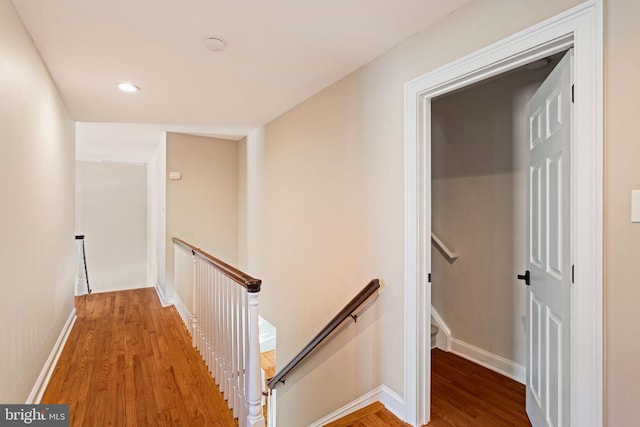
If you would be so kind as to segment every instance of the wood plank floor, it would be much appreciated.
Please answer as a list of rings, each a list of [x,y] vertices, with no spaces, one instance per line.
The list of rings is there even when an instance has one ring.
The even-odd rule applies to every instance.
[[[190,337],[174,307],[161,307],[154,288],[86,295],[76,298],[77,319],[42,399],[43,403],[70,403],[71,426],[219,426],[238,426],[227,405],[196,350],[192,346]]]
[[[430,427],[440,427],[485,426],[489,427],[510,426],[531,426],[525,411],[525,386],[517,382],[471,362],[454,354],[435,349],[432,352],[432,394]]]
[[[174,307],[161,307],[153,288],[88,295],[76,298],[77,320],[42,399],[42,403],[70,403],[71,426],[149,426],[238,426],[197,351],[191,345],[191,339]],[[524,411],[525,386],[450,353],[434,349],[432,353],[432,410],[430,427],[489,426],[531,426]],[[334,427],[407,426],[377,402],[328,426]],[[264,354],[263,362],[276,355]]]
[[[432,387],[431,420],[427,427],[526,427],[531,426],[525,412],[525,386],[519,383],[451,353],[436,349],[432,351]],[[381,403],[377,402],[329,424],[325,427],[358,427],[407,426],[386,409]]]
[[[407,427],[410,425],[403,422],[396,417],[379,402],[374,403],[331,423],[325,425],[324,427],[385,427],[389,426],[394,427]]]
[[[267,383],[269,379],[276,375],[276,349],[273,350],[267,351],[260,354],[261,363],[261,367],[265,373],[265,383],[263,386],[263,390],[267,390]],[[269,396],[265,396],[265,403],[263,407],[263,415],[266,421],[268,418]]]
[[[273,377],[276,373],[276,350],[272,350],[261,353],[261,367],[265,372],[265,380],[268,380]]]

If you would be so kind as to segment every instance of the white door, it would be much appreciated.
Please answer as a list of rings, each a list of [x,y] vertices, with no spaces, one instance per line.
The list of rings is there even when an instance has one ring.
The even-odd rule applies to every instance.
[[[529,123],[530,131],[530,171],[529,264],[530,282],[528,300],[529,337],[527,344],[527,381],[526,406],[528,415],[534,427],[547,426],[570,426],[570,292],[571,280],[570,220],[571,216],[570,177],[571,158],[570,154],[573,65],[573,50],[570,49],[531,99]]]

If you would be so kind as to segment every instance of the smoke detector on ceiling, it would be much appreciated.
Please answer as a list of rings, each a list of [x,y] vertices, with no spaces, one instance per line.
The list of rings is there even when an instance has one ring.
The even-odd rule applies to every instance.
[[[222,38],[216,37],[210,37],[205,40],[205,45],[208,50],[214,52],[223,52],[226,46],[225,42]]]

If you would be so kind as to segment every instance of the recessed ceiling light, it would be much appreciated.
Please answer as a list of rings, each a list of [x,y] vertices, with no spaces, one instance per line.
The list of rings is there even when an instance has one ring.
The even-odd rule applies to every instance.
[[[131,83],[123,82],[117,84],[118,89],[124,92],[131,93],[135,93],[141,91],[140,87],[137,86]]]
[[[223,52],[226,46],[225,42],[222,38],[216,37],[210,37],[205,40],[205,45],[207,49],[213,52]]]

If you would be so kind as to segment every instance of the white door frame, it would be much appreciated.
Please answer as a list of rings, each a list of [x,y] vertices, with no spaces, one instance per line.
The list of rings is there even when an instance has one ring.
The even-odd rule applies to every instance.
[[[574,243],[575,281],[571,294],[571,400],[572,426],[603,426],[603,420],[603,141],[603,0],[590,0],[574,8],[470,55],[428,73],[405,84],[405,135],[404,142],[405,194],[404,359],[404,389],[405,421],[414,426],[421,426],[429,420],[430,404],[430,341],[431,287],[427,279],[431,266],[431,99],[454,90],[499,74],[574,46],[575,52],[575,148],[572,153],[575,210],[572,221],[575,226]]]

